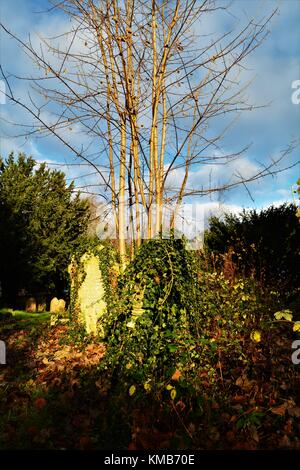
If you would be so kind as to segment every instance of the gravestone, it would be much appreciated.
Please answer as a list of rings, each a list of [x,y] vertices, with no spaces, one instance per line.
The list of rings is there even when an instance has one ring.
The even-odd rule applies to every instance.
[[[65,312],[65,308],[66,302],[62,299],[57,299],[57,297],[55,297],[51,300],[50,307],[50,312],[53,313],[63,313]]]
[[[61,299],[59,299],[58,302],[58,307],[59,313],[64,313],[65,311],[66,304],[65,300]]]
[[[38,312],[41,313],[46,311],[46,304],[44,301],[43,303],[39,303],[37,309]]]
[[[78,264],[73,260],[69,267],[69,271],[71,283],[71,296],[75,299],[72,308],[72,312],[79,323],[83,324],[88,334],[103,334],[99,320],[106,312],[105,292],[102,275],[99,264],[99,258],[94,254],[88,252],[81,256]]]
[[[36,302],[35,298],[31,297],[26,300],[25,311],[29,313],[33,313],[36,312],[37,308]]]

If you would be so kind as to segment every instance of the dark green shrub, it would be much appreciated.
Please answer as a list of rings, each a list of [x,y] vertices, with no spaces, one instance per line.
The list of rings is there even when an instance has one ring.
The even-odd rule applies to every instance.
[[[238,216],[227,214],[223,220],[213,217],[210,221],[210,226],[205,235],[205,250],[215,256],[231,252],[238,274],[245,277],[253,277],[263,286],[274,287],[286,296],[297,295],[297,290],[300,286],[300,226],[296,217],[296,208],[293,204],[287,205],[285,204],[279,207],[270,207],[259,212],[254,210],[247,212],[245,211]]]

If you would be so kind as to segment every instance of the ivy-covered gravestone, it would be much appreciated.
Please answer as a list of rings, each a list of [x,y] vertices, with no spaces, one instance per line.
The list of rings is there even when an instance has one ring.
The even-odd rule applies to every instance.
[[[104,324],[106,320],[107,312],[107,303],[110,292],[109,276],[110,270],[109,266],[111,259],[110,252],[102,245],[98,245],[90,248],[82,254],[80,253],[73,257],[69,270],[71,285],[70,311],[72,320],[84,326],[85,330],[89,334],[104,336]]]

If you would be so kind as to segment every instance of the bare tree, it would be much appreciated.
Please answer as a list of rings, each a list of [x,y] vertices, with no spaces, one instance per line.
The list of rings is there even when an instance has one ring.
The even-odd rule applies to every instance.
[[[276,10],[266,18],[248,20],[247,24],[239,30],[226,32],[218,37],[207,37],[199,33],[206,18],[228,8],[222,0],[199,0],[64,0],[53,2],[53,8],[61,9],[70,19],[70,28],[61,36],[41,39],[39,47],[34,46],[30,39],[26,43],[2,24],[4,31],[17,41],[36,66],[40,74],[29,77],[14,77],[29,81],[35,93],[29,92],[29,100],[20,100],[12,88],[9,75],[0,68],[7,85],[6,98],[22,107],[34,117],[35,122],[25,127],[24,136],[53,135],[67,147],[71,153],[85,162],[99,178],[99,185],[111,206],[123,265],[126,258],[125,240],[129,229],[132,240],[132,255],[146,235],[150,238],[159,233],[162,227],[164,203],[173,202],[174,211],[171,221],[173,225],[178,207],[186,196],[202,195],[247,183],[284,169],[277,166],[293,150],[293,143],[277,158],[264,165],[260,171],[248,178],[236,174],[234,180],[221,185],[211,185],[189,188],[188,183],[191,170],[210,163],[227,164],[242,156],[247,147],[230,154],[221,152],[222,139],[239,112],[252,111],[256,106],[245,99],[246,83],[240,84],[239,77],[247,58],[262,42],[268,34],[267,28]],[[71,128],[86,134],[86,145],[75,145],[71,136]],[[183,175],[176,188],[170,183],[171,174]],[[223,130],[214,132],[213,124],[222,117],[224,121]],[[147,234],[143,233],[143,219],[147,218]]]

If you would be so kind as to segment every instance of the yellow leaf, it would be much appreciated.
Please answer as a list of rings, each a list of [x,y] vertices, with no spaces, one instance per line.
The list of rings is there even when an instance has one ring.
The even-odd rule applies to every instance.
[[[173,388],[170,392],[171,399],[174,400],[176,396],[176,390]]]
[[[288,321],[292,321],[293,317],[293,315],[291,313],[285,312],[283,318],[284,318]]]
[[[167,391],[168,390],[172,390],[173,388],[173,386],[169,384],[165,387]]]
[[[132,396],[135,394],[136,389],[135,385],[132,385],[129,389],[129,395]]]
[[[277,320],[285,319],[287,321],[292,321],[293,317],[293,316],[290,310],[286,309],[285,310],[279,311],[274,314],[274,316],[276,319]]]
[[[241,299],[243,300],[241,301],[248,301],[249,300],[249,296],[247,295],[242,295]]]
[[[255,342],[260,342],[261,340],[261,332],[260,332],[257,330],[256,330],[252,332],[250,336],[251,340]]]
[[[296,321],[293,326],[293,331],[300,331],[300,321]]]

